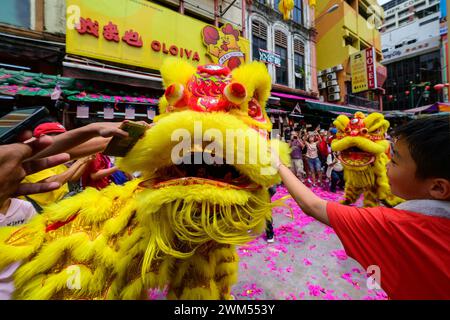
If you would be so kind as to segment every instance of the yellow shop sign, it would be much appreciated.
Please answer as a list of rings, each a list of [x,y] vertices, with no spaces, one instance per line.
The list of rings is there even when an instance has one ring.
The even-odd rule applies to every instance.
[[[230,24],[225,25],[219,29],[146,0],[67,0],[67,15],[66,48],[67,53],[158,70],[165,58],[171,56],[181,58],[195,64],[220,63],[232,68],[249,59],[249,41],[239,36],[239,31]]]

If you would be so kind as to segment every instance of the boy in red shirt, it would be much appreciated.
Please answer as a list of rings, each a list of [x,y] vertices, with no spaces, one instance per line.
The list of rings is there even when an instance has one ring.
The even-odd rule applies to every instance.
[[[293,197],[305,213],[328,225],[333,227],[343,244],[347,254],[356,260],[366,269],[370,266],[377,266],[380,271],[380,285],[391,299],[450,299],[450,129],[449,116],[435,116],[412,121],[397,129],[395,135],[397,139],[393,151],[393,156],[387,170],[392,192],[407,201],[393,208],[380,207],[370,208],[358,208],[327,201],[318,197],[293,175],[289,169],[280,163],[279,159],[274,160],[285,185]]]

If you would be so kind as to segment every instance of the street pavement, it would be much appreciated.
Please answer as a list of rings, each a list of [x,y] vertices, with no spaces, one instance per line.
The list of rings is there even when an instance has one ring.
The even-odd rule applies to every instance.
[[[274,208],[273,214],[275,237],[275,243],[266,243],[265,233],[245,246],[237,247],[240,259],[238,283],[232,289],[232,294],[236,300],[250,300],[267,299],[284,300],[288,299],[297,300],[316,299],[323,300],[382,300],[387,299],[386,294],[380,289],[371,290],[367,288],[367,278],[366,273],[359,263],[347,256],[341,243],[332,228],[327,226],[304,214],[292,198],[288,198],[285,202],[292,208],[292,213],[285,207]],[[321,197],[328,200],[337,201],[342,198],[342,190],[336,194],[314,187],[314,192]],[[284,187],[279,187],[272,200],[276,200],[288,194]],[[361,198],[355,205],[361,205]]]

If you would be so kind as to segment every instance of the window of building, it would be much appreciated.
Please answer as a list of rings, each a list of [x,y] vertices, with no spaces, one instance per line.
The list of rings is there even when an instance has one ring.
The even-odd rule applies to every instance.
[[[399,26],[402,26],[408,24],[410,22],[409,18],[405,18],[399,21]]]
[[[305,51],[304,44],[301,40],[297,39],[294,39],[294,61],[295,83],[295,88],[297,89],[301,89],[305,90],[305,80],[306,76],[305,59]]]
[[[5,0],[1,1],[0,18],[0,23],[3,23],[12,25],[26,28],[30,28],[30,1]]]
[[[301,24],[303,23],[303,15],[302,4],[302,0],[295,0],[294,4],[295,4],[293,11],[293,20],[298,23]]]
[[[279,84],[288,85],[288,70],[287,63],[288,65],[287,56],[287,35],[279,30],[275,30],[275,51],[280,57],[280,67],[276,67],[276,82]]]
[[[356,0],[345,0],[346,3],[350,6],[354,8],[355,8],[356,2]]]
[[[274,9],[279,12],[279,9],[278,8],[280,0],[274,0]]]
[[[425,1],[420,3],[419,3],[414,6],[414,7],[416,11],[420,9],[424,6],[425,6],[426,2]]]
[[[385,31],[387,31],[394,28],[396,26],[395,23],[395,22],[386,26],[385,27]]]
[[[259,49],[262,49],[267,50],[267,26],[263,23],[259,21],[253,20],[252,23],[252,56],[253,60],[259,60],[260,58]]]
[[[435,17],[433,18],[419,23],[419,26],[422,26],[435,21],[439,20],[439,17]]]
[[[432,6],[419,11],[417,11],[415,12],[416,16],[420,19],[424,18],[434,13],[436,13],[440,11],[440,9],[439,4]]]
[[[404,16],[410,13],[410,10],[408,9],[407,9],[400,11],[398,14],[398,16],[399,18]]]

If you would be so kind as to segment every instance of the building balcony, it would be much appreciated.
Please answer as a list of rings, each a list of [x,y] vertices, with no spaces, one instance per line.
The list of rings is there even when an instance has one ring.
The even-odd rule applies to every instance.
[[[347,105],[363,107],[375,110],[379,110],[380,109],[380,105],[378,101],[374,101],[358,96],[350,94],[345,95],[345,102]]]
[[[368,43],[373,46],[380,51],[381,49],[381,42],[379,33],[375,26],[369,21],[365,19],[354,10],[351,6],[344,2],[342,16],[343,14],[343,24],[344,28],[348,30],[366,43]]]

